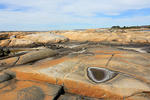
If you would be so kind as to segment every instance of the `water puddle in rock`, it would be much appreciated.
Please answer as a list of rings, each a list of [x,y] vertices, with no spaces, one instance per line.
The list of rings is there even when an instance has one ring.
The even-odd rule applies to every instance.
[[[87,75],[89,79],[96,83],[100,83],[105,82],[115,77],[118,73],[114,71],[108,70],[110,69],[95,67],[89,67],[87,70]]]

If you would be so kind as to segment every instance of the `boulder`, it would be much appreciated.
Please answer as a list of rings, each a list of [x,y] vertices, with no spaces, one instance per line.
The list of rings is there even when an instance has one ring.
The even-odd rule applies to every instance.
[[[0,46],[3,47],[8,47],[11,41],[12,40],[7,39],[5,40],[1,40],[0,42]]]
[[[21,56],[20,55],[19,61],[15,64],[24,64],[35,61],[49,57],[56,55],[58,53],[56,51],[49,49],[42,49],[38,51],[32,51],[28,53]]]
[[[12,39],[9,45],[9,47],[32,47],[36,45],[33,41],[25,39]]]
[[[0,71],[6,68],[11,67],[15,65],[19,58],[17,57],[11,57],[13,58],[4,59],[0,60]]]
[[[30,40],[36,43],[46,44],[53,43],[60,43],[61,42],[62,43],[68,41],[69,39],[61,35],[51,34],[42,33],[38,33],[36,34],[32,34],[24,36],[24,38],[22,39]]]
[[[13,57],[5,59],[0,60],[0,67],[3,67],[4,67],[4,70],[6,66],[8,68],[9,68],[19,64],[25,64],[39,60],[49,57],[51,57],[57,54],[57,52],[53,50],[49,49],[36,49],[38,50],[34,49],[36,50],[32,49],[34,50],[27,53],[24,53],[26,54],[19,56],[21,57]],[[2,69],[0,68],[0,70],[3,70],[3,68]]]

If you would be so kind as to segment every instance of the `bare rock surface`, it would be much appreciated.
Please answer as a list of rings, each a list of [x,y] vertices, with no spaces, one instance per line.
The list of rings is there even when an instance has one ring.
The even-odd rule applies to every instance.
[[[143,98],[143,100],[150,99],[149,95],[150,87],[149,82],[150,84],[149,71],[149,59],[150,55],[149,54],[137,53],[137,52],[121,50],[109,47],[97,47],[93,48],[88,48],[84,53],[78,54],[71,53],[68,55],[62,57],[50,59],[44,59],[36,62],[32,64],[27,64],[23,63],[24,65],[17,66],[10,69],[8,69],[4,72],[8,73],[7,71],[15,73],[16,77],[16,79],[22,81],[26,80],[31,81],[35,81],[62,86],[63,86],[63,90],[65,94],[60,94],[58,98],[56,99],[60,100],[64,98],[66,98],[66,93],[70,93],[72,94],[79,95],[85,99],[85,95],[88,98],[94,98],[90,100],[94,100],[100,99],[107,100],[139,100],[136,98]],[[73,96],[67,97],[75,100],[80,97]],[[89,71],[88,68],[92,68]],[[94,80],[99,80],[97,81],[92,81]],[[106,81],[101,81],[101,80],[105,80]]]
[[[1,40],[0,42],[0,46],[3,47],[34,47],[38,45],[44,44],[59,43],[63,43],[69,41],[69,39],[62,35],[51,34],[49,33],[50,34],[46,33],[38,33],[34,34],[29,34],[21,36],[17,38],[16,36],[16,38],[12,38],[5,40]],[[13,37],[14,36],[13,34],[9,37]]]
[[[25,39],[12,39],[9,45],[9,47],[31,47],[35,46],[35,43],[33,41]]]
[[[29,53],[22,55],[18,57],[13,57],[6,59],[4,59],[0,60],[0,65],[1,67],[4,66],[10,67],[14,65],[17,65],[24,64],[36,61],[42,59],[49,57],[51,57],[57,54],[57,52],[53,50],[49,49],[43,49],[39,50],[31,51]]]
[[[37,33],[39,34],[32,34],[24,36],[23,38],[29,40],[33,41],[37,43],[42,43],[46,44],[53,43],[58,43],[63,42],[61,43],[68,41],[68,38],[65,37],[61,35],[51,34],[41,33]]]
[[[65,93],[67,94],[62,95],[57,99],[60,100],[102,100],[104,99],[99,99],[86,97],[72,94]]]
[[[6,39],[5,40],[1,40],[0,42],[0,46],[3,47],[8,47],[11,41],[12,40]]]
[[[141,44],[148,44],[150,43],[149,38],[150,40],[150,36],[149,34],[150,32],[134,31],[119,32],[117,31],[110,32],[106,31],[102,32],[95,32],[91,31],[87,32],[87,31],[78,32],[74,31],[75,32],[68,32],[60,33],[56,33],[62,35],[70,39],[70,40],[83,41],[88,41],[103,42],[114,42],[122,44],[138,43]]]
[[[149,47],[145,45],[150,43],[149,38],[150,40],[149,32],[137,32],[129,30],[124,31],[120,30],[98,30],[90,29],[92,30],[78,31],[65,31],[61,32],[59,31],[52,34],[49,32],[38,32],[33,34],[33,32],[28,33],[24,32],[11,32],[6,34],[4,38],[0,40],[0,46],[2,47],[0,53],[0,100],[67,100],[150,100],[150,79],[149,75],[150,71],[150,60]],[[101,43],[120,44],[141,44],[145,47],[133,47],[105,45]],[[15,35],[15,38],[10,38],[10,37]],[[67,42],[69,38],[70,42]],[[44,46],[38,45],[40,44]]]
[[[61,86],[49,84],[40,82],[28,81],[18,81],[14,79],[7,81],[3,83],[0,83],[0,88],[1,88],[0,92],[0,96],[1,100],[54,100],[57,95],[61,89]]]
[[[6,38],[4,38],[1,40],[0,41],[0,45],[1,47],[6,46],[8,47],[9,45],[15,47],[32,47],[43,44],[46,45],[48,45],[52,43],[63,43],[69,41],[67,40],[74,41],[84,41],[101,42],[107,42],[111,43],[113,42],[116,44],[150,44],[150,32],[148,31],[142,31],[124,30],[120,31],[118,30],[112,31],[109,29],[100,30],[94,29],[90,29],[92,30],[76,31],[60,31],[52,32],[54,31],[48,32],[10,32],[2,33],[0,34]],[[15,35],[15,38],[11,38],[14,37]]]
[[[53,56],[57,54],[57,52],[50,49],[42,49],[44,50],[34,51],[33,51],[22,56],[20,56],[19,61],[15,64],[24,64],[34,61],[49,57]]]

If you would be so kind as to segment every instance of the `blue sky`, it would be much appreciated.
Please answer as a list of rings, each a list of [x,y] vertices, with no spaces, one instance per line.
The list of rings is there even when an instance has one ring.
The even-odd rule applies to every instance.
[[[29,31],[39,30],[37,31],[56,30],[78,29],[90,28],[93,28],[110,27],[113,25],[127,26],[136,25],[150,25],[150,0],[0,0],[0,31],[14,31],[18,30]]]

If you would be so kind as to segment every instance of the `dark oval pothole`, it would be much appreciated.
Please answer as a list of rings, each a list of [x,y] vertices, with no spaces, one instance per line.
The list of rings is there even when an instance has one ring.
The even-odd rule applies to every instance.
[[[104,68],[94,67],[88,67],[87,70],[87,75],[89,79],[96,83],[102,83],[107,81],[115,77],[118,73],[114,71]]]

